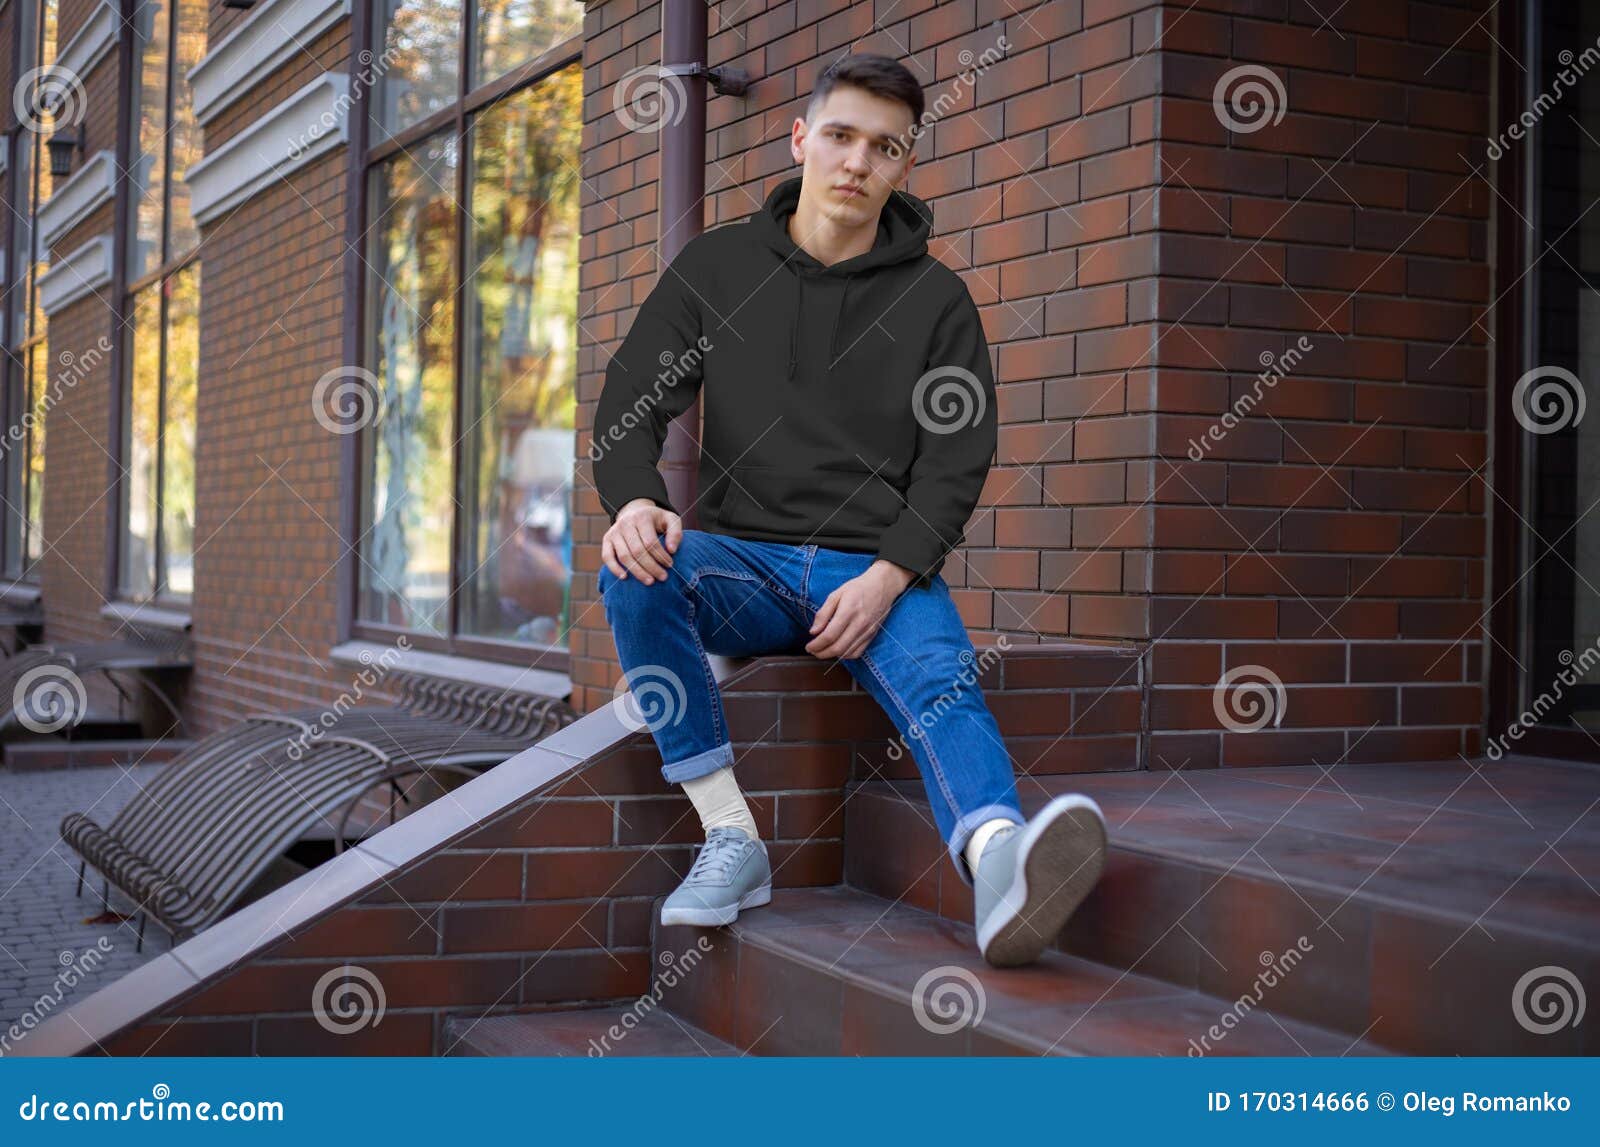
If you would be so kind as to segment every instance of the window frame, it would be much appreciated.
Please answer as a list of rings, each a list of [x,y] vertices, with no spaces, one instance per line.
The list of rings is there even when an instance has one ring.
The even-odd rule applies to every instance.
[[[166,0],[168,40],[164,100],[162,203],[158,264],[134,282],[126,282],[132,247],[138,237],[133,216],[138,206],[132,195],[142,78],[135,35],[118,36],[119,98],[116,149],[118,169],[114,199],[112,284],[115,292],[114,315],[118,336],[113,341],[112,364],[113,393],[109,402],[109,440],[113,445],[113,458],[108,464],[113,511],[107,517],[106,601],[155,606],[186,614],[192,607],[193,594],[170,593],[163,568],[165,515],[161,512],[165,466],[165,409],[167,397],[168,299],[161,285],[199,261],[203,240],[176,257],[166,257],[171,244],[173,114],[180,55],[177,40],[180,0]],[[128,408],[132,398],[132,344],[138,296],[147,290],[157,291],[159,342],[158,422],[163,430],[157,441],[154,468],[157,483],[153,527],[155,588],[144,597],[128,591],[123,584],[122,561],[127,543],[127,463],[131,450]],[[121,0],[119,18],[130,30],[141,0]]]
[[[33,275],[38,209],[44,201],[35,202],[40,162],[48,162],[47,136],[17,121],[5,133],[7,167],[4,193],[11,210],[3,231],[5,244],[4,289],[0,294],[4,331],[0,344],[0,412],[7,434],[31,408],[30,363],[35,349],[44,348],[48,359],[49,326],[47,318],[40,331],[17,340],[10,327],[17,289],[22,290],[24,331],[34,312],[38,283]],[[7,586],[41,589],[43,554],[30,566],[27,558],[30,534],[28,462],[34,451],[32,428],[17,444],[22,453],[22,488],[12,488],[10,459],[0,455],[0,488],[5,492],[0,507],[0,576]],[[46,0],[23,0],[13,8],[10,49],[18,77],[35,67],[42,54]],[[28,232],[28,257],[24,260],[15,240],[14,221],[25,220]],[[33,148],[26,187],[22,183],[19,161],[24,145]],[[10,553],[12,519],[16,519],[17,556]],[[18,563],[15,579],[9,572],[14,556]],[[39,532],[43,536],[43,505],[41,497]],[[20,407],[13,409],[13,396],[21,395]],[[24,33],[32,33],[32,43]],[[59,2],[57,12],[59,41]]]
[[[371,106],[368,91],[352,103],[347,146],[345,289],[344,361],[372,368],[366,334],[370,176],[382,163],[434,134],[448,129],[456,142],[454,269],[456,273],[451,302],[454,314],[451,485],[457,504],[463,491],[463,451],[456,432],[465,397],[465,331],[462,324],[468,285],[461,274],[471,237],[470,203],[471,155],[469,128],[474,118],[505,99],[583,60],[582,25],[573,35],[474,91],[468,91],[477,27],[478,3],[464,0],[458,45],[456,97],[452,105],[429,115],[376,144],[372,142]],[[338,585],[338,629],[341,641],[364,640],[393,644],[402,637],[417,650],[504,663],[568,674],[572,658],[570,648],[460,633],[464,514],[457,509],[451,515],[447,586],[446,633],[437,634],[360,617],[361,575],[364,549],[365,481],[373,460],[373,435],[368,427],[343,436],[340,460],[342,498],[340,516],[344,569]],[[357,0],[353,6],[350,63],[351,91],[359,91],[361,58],[377,59],[382,51],[376,40],[377,0]]]

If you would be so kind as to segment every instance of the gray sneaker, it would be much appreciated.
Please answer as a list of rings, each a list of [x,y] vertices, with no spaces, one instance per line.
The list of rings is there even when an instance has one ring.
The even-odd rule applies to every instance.
[[[1024,826],[997,830],[983,850],[974,879],[975,920],[979,950],[989,963],[999,966],[1025,965],[1037,959],[1092,889],[1103,869],[1106,847],[1104,816],[1095,801],[1082,793],[1057,797]]]
[[[733,922],[742,908],[765,905],[771,902],[771,869],[764,843],[733,827],[718,827],[711,830],[685,880],[663,903],[660,920],[663,925],[724,925]]]

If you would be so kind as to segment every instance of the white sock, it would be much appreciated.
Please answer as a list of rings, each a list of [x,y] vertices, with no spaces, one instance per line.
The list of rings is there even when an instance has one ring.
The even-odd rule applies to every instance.
[[[978,826],[973,833],[964,847],[963,854],[970,871],[975,877],[978,869],[978,862],[984,849],[996,831],[1003,828],[1016,825],[1016,821],[1006,818],[993,818]]]
[[[704,776],[681,782],[682,788],[693,804],[707,833],[714,827],[731,826],[741,828],[753,839],[759,839],[757,826],[737,783],[732,766],[726,766]]]

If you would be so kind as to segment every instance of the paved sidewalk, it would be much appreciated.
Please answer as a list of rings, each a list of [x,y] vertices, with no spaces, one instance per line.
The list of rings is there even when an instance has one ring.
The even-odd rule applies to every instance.
[[[101,912],[100,880],[88,869],[82,898],[75,898],[78,858],[59,838],[59,825],[66,812],[85,811],[103,825],[165,765],[153,764],[131,768],[103,767],[16,773],[0,770],[0,1053],[21,1041],[9,1030],[16,1024],[23,1040],[28,1030],[18,1023],[26,1012],[39,1022],[169,949],[171,940],[157,924],[146,923],[144,951],[136,953],[137,921],[91,925],[81,922]],[[130,911],[131,903],[112,889],[111,908]],[[62,983],[64,970],[77,964],[76,985]]]

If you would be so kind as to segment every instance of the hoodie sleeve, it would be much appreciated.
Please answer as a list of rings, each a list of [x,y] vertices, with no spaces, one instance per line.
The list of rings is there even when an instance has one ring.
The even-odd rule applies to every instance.
[[[643,496],[674,512],[665,482],[657,467],[670,422],[691,406],[702,384],[705,349],[698,298],[693,288],[696,244],[691,240],[664,270],[639,308],[626,337],[606,367],[605,380],[596,410],[590,449],[594,481],[603,508],[613,524],[622,506]]]
[[[917,448],[901,515],[880,538],[877,555],[915,573],[911,587],[927,588],[950,551],[960,545],[988,474],[997,443],[997,400],[987,344],[976,307],[964,286],[934,325],[925,371],[911,401],[917,425]]]

